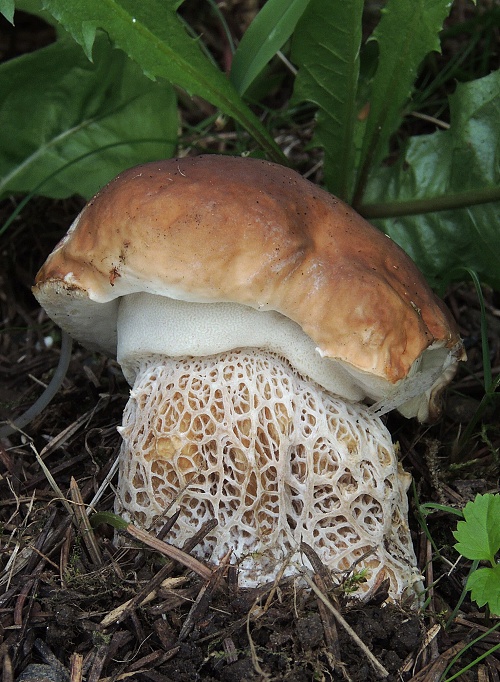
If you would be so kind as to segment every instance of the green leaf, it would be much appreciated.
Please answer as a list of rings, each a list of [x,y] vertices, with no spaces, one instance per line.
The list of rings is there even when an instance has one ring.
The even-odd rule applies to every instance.
[[[127,59],[124,54],[112,49],[107,38],[101,34],[97,39],[94,50],[94,64],[90,63],[79,46],[71,39],[61,40],[43,49],[6,62],[0,68],[0,127],[3,139],[0,149],[0,195],[10,192],[29,192],[42,183],[37,193],[52,197],[64,197],[78,192],[88,198],[125,167],[156,158],[172,156],[176,147],[178,116],[175,93],[169,84],[154,83],[145,78],[138,67]],[[82,161],[71,163],[83,156]]]
[[[466,587],[471,591],[471,598],[481,607],[487,604],[492,614],[500,617],[500,564],[492,568],[480,568],[471,573],[468,579]]]
[[[381,19],[373,35],[379,47],[379,64],[372,84],[370,106],[361,155],[355,199],[355,204],[360,203],[370,169],[377,165],[387,153],[389,138],[398,128],[402,118],[404,106],[409,98],[413,88],[419,66],[426,55],[432,51],[439,51],[440,45],[438,37],[451,6],[450,0],[388,0],[383,10]]]
[[[92,58],[92,50],[97,29],[103,29],[115,45],[121,49],[142,68],[145,74],[152,78],[163,78],[193,94],[200,96],[237,120],[254,138],[271,157],[278,161],[284,162],[284,156],[259,120],[244,103],[227,78],[201,50],[197,41],[189,37],[176,12],[180,0],[150,0],[143,2],[132,0],[44,0],[43,4],[85,50],[88,57]]]
[[[424,503],[419,505],[419,510],[425,518],[434,511],[442,511],[446,513],[455,515],[463,518],[463,514],[461,510],[451,507],[447,505],[437,504],[439,503],[428,502],[430,503]]]
[[[98,512],[91,515],[89,519],[90,523],[93,528],[97,528],[100,524],[107,524],[118,530],[126,530],[129,525],[129,523],[120,517],[120,516],[110,512]]]
[[[362,0],[335,0],[329,3],[322,0],[313,0],[299,22],[292,43],[292,61],[299,67],[294,89],[294,100],[309,101],[318,106],[317,121],[313,143],[324,148],[324,180],[329,191],[344,199],[348,199],[352,182],[355,152],[353,138],[356,115],[356,98],[359,69],[359,54],[361,39]]]
[[[14,3],[16,11],[20,11],[32,14],[42,19],[47,23],[57,28],[57,23],[50,14],[42,9],[41,0],[14,0]],[[14,14],[14,25],[17,17]],[[1,4],[2,0],[0,0]]]
[[[244,34],[234,54],[230,74],[230,80],[240,94],[244,94],[271,59],[282,47],[292,34],[298,21],[311,0],[268,0],[265,4]]]
[[[435,287],[444,279],[463,279],[463,273],[456,270],[465,267],[475,270],[482,281],[496,288],[500,287],[500,244],[499,233],[500,197],[500,138],[498,134],[498,122],[500,118],[500,71],[467,84],[459,85],[450,99],[451,125],[449,130],[411,138],[396,164],[383,168],[371,176],[367,189],[364,204],[357,209],[370,220],[383,216],[396,216],[375,222],[378,226],[405,249]]]
[[[14,16],[15,4],[14,0],[0,0],[0,12],[12,25],[14,22]]]
[[[495,561],[495,555],[500,548],[500,495],[486,494],[476,496],[475,500],[467,503],[463,510],[464,520],[458,523],[453,537],[458,541],[454,548],[464,557],[474,560],[488,560],[493,565]]]

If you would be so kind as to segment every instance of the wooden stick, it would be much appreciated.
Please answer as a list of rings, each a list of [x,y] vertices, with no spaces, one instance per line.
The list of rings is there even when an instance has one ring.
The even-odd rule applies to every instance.
[[[212,570],[196,559],[178,548],[162,541],[143,530],[137,527],[132,524],[128,524],[126,528],[127,533],[132,537],[164,555],[180,563],[196,573],[206,580],[210,580],[212,574]]]
[[[363,652],[374,669],[378,677],[384,678],[389,676],[389,672],[385,668],[371,652],[343,617],[333,606],[329,600],[319,589],[307,574],[305,572],[303,576],[305,580],[318,597],[332,613],[338,622],[346,631]]]

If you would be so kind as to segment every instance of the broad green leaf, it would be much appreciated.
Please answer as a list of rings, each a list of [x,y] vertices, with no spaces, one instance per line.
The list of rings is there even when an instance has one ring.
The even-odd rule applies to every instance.
[[[0,12],[12,25],[14,18],[15,3],[14,0],[0,0]]]
[[[464,521],[458,522],[454,537],[458,541],[454,548],[463,556],[472,560],[486,560],[493,564],[495,560],[495,554],[500,550],[500,495],[487,494],[483,495],[478,494],[474,500],[467,503],[463,510]]]
[[[353,140],[353,132],[356,119],[356,98],[359,69],[359,54],[361,39],[361,20],[363,8],[363,0],[334,0],[330,3],[323,0],[312,0],[298,24],[292,43],[292,60],[298,68],[294,91],[294,100],[314,102],[318,107],[317,120],[313,143],[324,148],[324,181],[330,191],[344,199],[348,199],[351,186],[355,152]]]
[[[37,193],[52,197],[64,197],[78,192],[87,198],[124,168],[144,161],[171,156],[175,152],[178,121],[176,97],[169,83],[154,83],[145,78],[140,69],[117,50],[112,49],[107,38],[101,34],[97,39],[94,50],[94,64],[88,61],[81,48],[69,37],[40,50],[9,61],[0,66],[0,129],[3,135],[0,150],[0,195],[10,192],[29,192],[40,186]]]
[[[500,565],[497,565],[493,568],[483,568],[477,569],[471,573],[468,579],[466,587],[471,591],[471,598],[481,607],[487,603],[492,615],[500,616]]]
[[[83,46],[88,57],[92,58],[92,50],[97,29],[101,28],[106,32],[115,46],[121,49],[143,69],[144,73],[153,79],[162,77],[192,94],[202,97],[238,121],[274,160],[284,161],[283,155],[259,120],[244,103],[227,78],[201,50],[197,41],[189,37],[176,12],[180,0],[149,0],[145,3],[134,0],[43,0],[43,5],[71,34],[79,44]]]
[[[230,79],[239,94],[244,94],[255,79],[262,71],[267,64],[283,46],[292,34],[299,19],[311,0],[268,0],[265,4],[244,34],[234,54],[230,74]]]
[[[419,66],[427,54],[440,49],[439,36],[443,23],[449,12],[451,4],[450,0],[388,0],[383,10],[381,19],[373,35],[379,47],[379,63],[371,88],[370,110],[366,126],[358,174],[355,204],[360,202],[370,169],[379,163],[386,153],[389,139],[399,126],[405,105],[412,91]]]
[[[358,210],[370,220],[384,216],[395,216],[374,222],[404,248],[417,263],[434,286],[450,279],[463,279],[464,274],[456,269],[466,267],[475,270],[482,281],[498,288],[500,284],[500,141],[498,134],[498,122],[500,118],[500,72],[494,72],[488,76],[470,83],[459,85],[450,100],[451,126],[449,130],[411,138],[397,164],[382,168],[371,176],[364,203]]]

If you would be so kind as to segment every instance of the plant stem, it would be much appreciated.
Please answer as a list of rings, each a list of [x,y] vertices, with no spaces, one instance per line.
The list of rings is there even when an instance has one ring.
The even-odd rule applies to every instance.
[[[362,204],[358,207],[357,211],[367,219],[377,219],[416,215],[433,212],[458,209],[480,204],[500,201],[500,185],[486,188],[466,191],[459,194],[452,194],[436,197],[399,202],[387,202]]]

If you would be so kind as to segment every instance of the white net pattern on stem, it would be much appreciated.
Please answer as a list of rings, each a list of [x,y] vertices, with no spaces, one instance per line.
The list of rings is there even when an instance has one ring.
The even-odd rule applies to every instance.
[[[393,598],[416,581],[415,559],[407,523],[407,489],[410,477],[400,469],[390,435],[380,420],[359,405],[344,403],[301,376],[279,357],[250,349],[201,358],[157,358],[149,361],[139,372],[125,412],[121,433],[123,440],[116,512],[146,529],[159,529],[179,506],[182,512],[166,540],[180,546],[208,519],[217,518],[218,526],[195,551],[204,559],[217,563],[230,549],[240,568],[240,584],[253,587],[274,578],[288,554],[293,553],[284,575],[294,573],[304,560],[297,547],[301,540],[312,546],[330,569],[347,572],[365,553],[375,550],[355,568],[369,568],[368,579],[361,591],[367,591],[382,577],[388,577]]]

